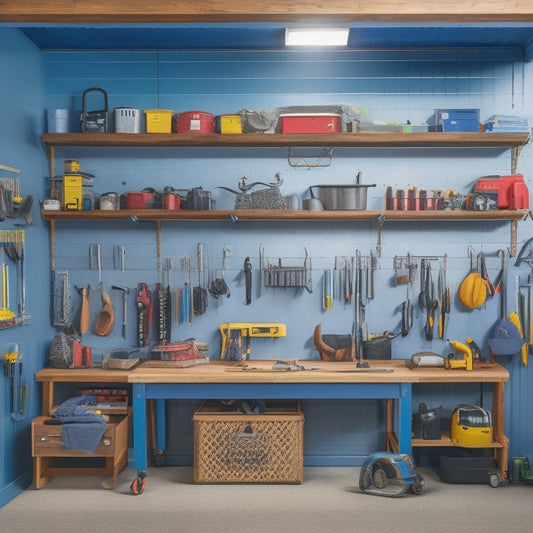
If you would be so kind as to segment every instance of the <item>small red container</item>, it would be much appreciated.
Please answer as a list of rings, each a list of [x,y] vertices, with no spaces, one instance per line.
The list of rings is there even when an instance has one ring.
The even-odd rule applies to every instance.
[[[284,114],[280,115],[277,127],[277,133],[336,133],[341,131],[341,116],[337,114],[329,114],[325,113],[313,114],[300,114]]]
[[[126,209],[141,209],[149,207],[153,200],[153,193],[145,192],[142,191],[138,192],[130,192],[126,193]]]
[[[178,194],[170,193],[164,193],[163,196],[163,207],[164,209],[175,210],[179,210],[180,208],[180,204],[181,202],[180,197]]]
[[[191,111],[187,112],[179,113],[176,125],[176,133],[200,133],[205,134],[214,133],[214,115],[201,111]]]

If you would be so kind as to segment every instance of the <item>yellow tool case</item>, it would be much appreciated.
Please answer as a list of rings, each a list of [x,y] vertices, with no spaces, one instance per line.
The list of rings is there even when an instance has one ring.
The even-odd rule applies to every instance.
[[[491,413],[481,407],[468,405],[464,406],[459,406],[452,415],[451,424],[451,437],[453,444],[464,447],[469,447],[473,448],[490,446],[493,440],[493,430]]]
[[[68,211],[75,210],[82,210],[83,196],[83,180],[82,175],[76,174],[65,174],[63,177],[63,208]]]

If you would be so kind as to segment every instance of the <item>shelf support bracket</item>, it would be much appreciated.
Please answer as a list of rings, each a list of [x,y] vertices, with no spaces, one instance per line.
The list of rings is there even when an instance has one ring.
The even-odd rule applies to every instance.
[[[55,150],[53,145],[49,145],[49,158],[50,168],[49,166],[50,174],[50,178],[54,178],[54,164]]]
[[[161,222],[162,221],[158,220],[156,221],[157,227],[157,267],[158,271],[161,271]]]
[[[511,173],[512,175],[516,174],[517,166],[520,153],[523,145],[518,146],[512,147],[511,152]]]
[[[298,168],[302,167],[306,168],[327,167],[331,165],[333,153],[333,148],[322,148],[321,152],[318,153],[316,148],[308,150],[307,151],[303,148],[299,147],[297,154],[293,147],[289,147],[288,152],[288,162],[291,167]],[[311,158],[315,162],[308,162]]]
[[[55,220],[51,218],[50,223],[50,262],[51,260],[50,266],[52,273],[55,269]]]
[[[380,214],[377,218],[378,231],[377,246],[377,253],[378,257],[381,257],[382,247],[382,239],[383,227],[385,220],[385,216]]]
[[[512,220],[511,223],[510,247],[510,257],[514,257],[516,254],[517,235],[517,231],[518,221],[516,220]]]

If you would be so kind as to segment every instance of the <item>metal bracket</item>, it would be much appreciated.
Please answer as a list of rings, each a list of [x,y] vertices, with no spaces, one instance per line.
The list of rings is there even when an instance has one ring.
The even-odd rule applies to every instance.
[[[316,152],[316,148],[312,148],[309,154],[305,153],[305,148],[299,148],[297,154],[292,146],[288,148],[288,162],[291,167],[300,168],[306,168],[327,167],[331,165],[331,163],[333,152],[333,148],[322,148],[321,152],[317,154]],[[314,159],[313,163],[309,162],[310,159]]]

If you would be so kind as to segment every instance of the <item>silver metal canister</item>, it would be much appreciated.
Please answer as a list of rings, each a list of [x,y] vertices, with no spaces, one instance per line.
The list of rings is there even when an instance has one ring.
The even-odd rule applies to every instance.
[[[113,192],[103,193],[99,198],[99,210],[116,210],[120,209],[120,194]]]

